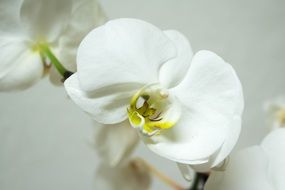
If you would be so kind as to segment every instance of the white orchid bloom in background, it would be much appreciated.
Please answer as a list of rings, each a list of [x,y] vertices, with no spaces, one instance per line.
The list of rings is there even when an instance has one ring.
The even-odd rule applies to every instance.
[[[122,123],[114,125],[105,125],[100,128],[96,133],[95,138],[95,149],[100,157],[101,161],[110,166],[113,167],[124,164],[128,159],[131,154],[137,146],[139,141],[139,138],[135,130],[132,129],[127,121],[122,122]]]
[[[218,172],[216,171],[211,174],[206,184],[205,190],[264,190],[284,190],[285,188],[285,129],[281,128],[273,131],[267,136],[259,146],[254,146],[246,148],[242,150],[231,156],[227,169],[223,172]]]
[[[220,57],[209,51],[200,51],[193,56],[192,51],[187,39],[179,32],[172,30],[163,31],[144,21],[133,19],[116,19],[90,32],[83,40],[78,50],[77,61],[77,67],[78,71],[65,81],[65,87],[72,100],[99,122],[105,124],[117,124],[129,120],[132,127],[137,130],[141,138],[150,150],[164,157],[179,163],[193,165],[197,171],[207,170],[220,164],[232,150],[239,136],[241,125],[241,116],[243,109],[243,98],[241,84],[233,68]]]
[[[272,130],[275,129],[282,127],[285,127],[285,97],[283,96],[281,96],[277,98],[269,101],[265,103],[265,110],[268,115],[270,126]]]
[[[80,42],[85,35],[93,28],[103,23],[106,19],[101,9],[96,0],[4,0],[0,0],[0,87],[0,91],[8,91],[25,89],[32,85],[44,75],[45,67],[48,67],[48,61],[55,62],[59,60],[66,65],[57,69],[62,72],[66,69],[73,71],[76,69],[75,60],[76,52]],[[51,71],[51,80],[58,83],[61,79],[52,66]]]
[[[151,182],[151,175],[148,169],[148,168],[142,160],[138,159],[134,159],[122,166],[119,166],[114,168],[107,165],[101,164],[96,173],[94,184],[95,184],[95,188],[93,189],[112,190],[146,190],[150,188]]]

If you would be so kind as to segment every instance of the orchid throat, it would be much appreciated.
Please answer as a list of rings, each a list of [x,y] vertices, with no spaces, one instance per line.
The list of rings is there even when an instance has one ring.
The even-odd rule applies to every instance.
[[[152,85],[147,85],[141,89],[133,96],[131,100],[130,105],[127,110],[130,123],[132,127],[139,130],[143,135],[147,136],[151,136],[160,134],[161,130],[172,128],[176,123],[180,116],[180,107],[174,97],[170,94],[168,90],[161,87],[157,84],[150,84]]]

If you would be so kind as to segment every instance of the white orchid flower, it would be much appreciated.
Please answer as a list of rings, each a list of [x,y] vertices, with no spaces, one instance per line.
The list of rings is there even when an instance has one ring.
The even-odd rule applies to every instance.
[[[146,190],[150,188],[151,182],[151,175],[148,169],[148,168],[142,160],[138,159],[133,159],[126,164],[122,166],[116,167],[114,168],[107,165],[101,164],[96,173],[94,184],[95,184],[95,188],[93,189],[112,190]]]
[[[71,99],[100,123],[107,124],[116,124],[129,120],[132,127],[137,130],[145,144],[154,152],[164,157],[179,163],[195,165],[197,170],[207,170],[221,163],[230,152],[238,139],[241,125],[241,116],[243,109],[243,98],[241,84],[233,68],[220,57],[209,51],[200,51],[193,56],[191,48],[186,38],[179,32],[172,30],[162,31],[154,26],[141,20],[131,19],[118,19],[109,22],[89,33],[83,40],[78,50],[77,61],[77,67],[78,71],[65,81],[65,87]]]
[[[0,61],[0,91],[8,91],[25,89],[31,86],[43,76],[49,61],[56,65],[58,71],[64,76],[65,69],[75,71],[75,58],[77,49],[82,38],[92,29],[105,21],[105,17],[99,6],[95,0],[5,0],[1,0],[0,3]],[[58,82],[59,77],[52,66],[51,76],[51,80]],[[63,66],[58,64],[58,59],[66,65]]]
[[[272,130],[282,127],[285,127],[285,97],[281,96],[277,98],[269,101],[265,103],[265,110],[268,115],[269,124]]]
[[[110,166],[115,167],[126,163],[131,154],[137,146],[139,141],[139,138],[135,130],[132,130],[127,121],[114,125],[105,125],[100,128],[96,133],[95,138],[95,149],[100,157],[101,161]]]
[[[267,136],[259,146],[254,146],[246,148],[242,150],[231,156],[227,169],[223,172],[218,172],[216,171],[211,174],[206,184],[205,190],[256,190],[254,189],[263,190],[285,190],[285,131],[284,127],[273,131]]]

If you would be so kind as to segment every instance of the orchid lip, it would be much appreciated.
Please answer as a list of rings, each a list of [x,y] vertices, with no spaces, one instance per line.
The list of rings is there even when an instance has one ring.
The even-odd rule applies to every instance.
[[[132,127],[137,129],[145,136],[151,137],[151,136],[160,134],[161,130],[172,128],[176,123],[180,116],[180,107],[176,103],[175,98],[169,94],[168,90],[163,88],[158,84],[151,84],[145,86],[136,93],[132,98],[129,107],[127,108],[129,120]]]

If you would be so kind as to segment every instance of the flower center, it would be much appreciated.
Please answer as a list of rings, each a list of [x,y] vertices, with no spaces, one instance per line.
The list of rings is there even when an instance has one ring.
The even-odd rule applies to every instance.
[[[282,125],[284,125],[285,127],[285,108],[280,110],[279,110],[276,115],[278,120],[281,124]]]
[[[151,136],[159,134],[161,130],[166,129],[173,127],[178,120],[180,116],[180,106],[176,100],[175,102],[175,97],[170,95],[167,89],[162,88],[157,84],[152,84],[144,87],[137,92],[132,98],[130,104],[128,108],[128,114],[129,120],[133,128],[139,129],[142,134],[147,136]]]

